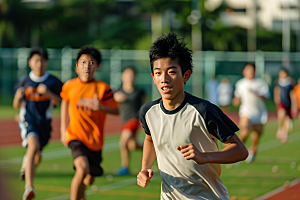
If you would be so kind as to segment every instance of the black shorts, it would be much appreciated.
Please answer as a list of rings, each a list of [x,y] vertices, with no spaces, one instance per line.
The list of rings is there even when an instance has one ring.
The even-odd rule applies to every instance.
[[[19,123],[19,127],[21,132],[22,144],[23,147],[27,148],[28,140],[27,142],[27,137],[30,136],[34,135],[38,138],[40,146],[40,151],[42,151],[43,147],[47,144],[50,138],[51,130],[52,130],[51,125],[51,120],[48,120],[48,121],[42,124],[37,124],[33,122],[21,121]]]
[[[102,161],[102,150],[98,151],[92,151],[81,142],[76,140],[71,140],[68,145],[69,147],[72,151],[72,155],[74,159],[74,160],[79,156],[86,156],[88,160],[90,169],[90,175],[93,176],[102,176],[103,174],[103,170],[100,164]],[[76,171],[75,167],[74,168]]]

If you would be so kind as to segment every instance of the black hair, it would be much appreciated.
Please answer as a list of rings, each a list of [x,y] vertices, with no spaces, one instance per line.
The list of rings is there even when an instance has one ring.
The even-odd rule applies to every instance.
[[[289,75],[289,73],[287,69],[283,67],[283,68],[280,69],[280,71],[282,71],[286,72],[287,75]]]
[[[95,48],[91,46],[85,46],[81,48],[78,53],[77,58],[77,63],[78,61],[83,54],[86,54],[90,56],[95,59],[96,59],[98,65],[99,64],[101,63],[102,56],[101,58],[101,53]]]
[[[246,66],[250,65],[254,68],[254,72],[256,70],[256,66],[255,63],[247,63],[244,67],[245,70]]]
[[[182,38],[178,38],[176,34],[171,32],[166,35],[161,36],[154,42],[150,48],[149,55],[150,59],[151,71],[153,74],[153,67],[154,61],[155,61],[161,58],[170,58],[173,60],[177,60],[177,61],[181,68],[182,74],[182,75],[188,70],[193,71],[192,61],[192,57],[193,51],[188,49],[186,46],[186,44]]]
[[[41,56],[43,59],[48,60],[48,54],[46,50],[42,48],[36,47],[38,48],[32,48],[29,55],[29,59],[30,59],[34,56],[33,55],[37,54]]]
[[[135,76],[137,72],[136,69],[132,66],[128,66],[124,68],[122,72],[123,72],[128,69],[131,69],[133,72]]]

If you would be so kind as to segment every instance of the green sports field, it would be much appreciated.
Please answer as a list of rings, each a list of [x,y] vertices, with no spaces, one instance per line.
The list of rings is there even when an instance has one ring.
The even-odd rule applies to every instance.
[[[235,196],[239,199],[253,199],[281,186],[288,181],[292,181],[300,176],[300,150],[299,146],[300,136],[300,121],[294,120],[294,126],[288,143],[283,145],[275,139],[276,125],[275,121],[268,123],[265,128],[265,132],[261,140],[260,150],[254,163],[248,164],[242,162],[238,165],[223,165],[221,178],[228,189],[230,196]],[[139,171],[141,167],[141,162],[142,152],[138,151],[131,153],[131,175],[120,177],[112,175],[113,171],[120,166],[120,159],[118,147],[118,136],[106,136],[105,145],[103,156],[103,166],[105,173],[104,177],[97,178],[93,186],[88,188],[87,193],[87,199],[91,200],[106,199],[120,199],[124,200],[131,199],[159,199],[160,193],[160,180],[156,164],[153,168],[157,175],[147,188],[142,188],[136,185],[136,175]],[[68,194],[71,180],[74,173],[73,168],[70,150],[65,148],[60,142],[52,142],[43,151],[44,158],[36,173],[34,184],[36,191],[37,199],[68,199]],[[25,149],[18,147],[0,148],[0,170],[5,172],[7,187],[15,200],[20,199],[24,188],[24,181],[19,180],[18,176],[22,157],[25,153]],[[143,133],[140,133],[139,140],[143,141]]]

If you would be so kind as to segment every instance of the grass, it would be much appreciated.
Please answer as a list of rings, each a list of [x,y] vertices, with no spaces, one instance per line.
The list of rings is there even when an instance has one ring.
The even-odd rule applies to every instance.
[[[235,196],[242,200],[252,199],[262,195],[283,185],[287,181],[291,181],[299,177],[300,167],[300,149],[296,140],[290,142],[284,145],[275,140],[275,135],[277,126],[275,121],[271,121],[265,126],[265,130],[260,142],[260,144],[266,144],[271,141],[274,141],[275,147],[270,149],[259,152],[254,163],[248,164],[241,162],[239,166],[233,165],[223,165],[221,177],[231,196]],[[103,177],[97,178],[94,184],[97,188],[130,179],[132,182],[128,185],[105,191],[98,191],[87,196],[88,200],[105,199],[111,200],[116,199],[128,200],[135,199],[143,199],[150,200],[159,199],[160,195],[160,186],[161,182],[160,178],[152,180],[148,187],[142,188],[136,185],[136,175],[139,171],[141,167],[142,152],[138,151],[132,152],[131,157],[130,167],[132,175],[121,177],[115,176],[111,176],[116,168],[120,167],[120,157],[118,149],[103,153],[103,166],[105,173]],[[67,153],[65,157],[49,160],[48,161],[45,155],[44,159],[38,168],[36,174],[34,181],[35,188],[37,192],[37,199],[45,199],[62,195],[68,194],[71,181],[74,174],[71,154],[67,148],[66,150],[60,142],[51,142],[44,150],[44,154],[52,151],[57,151],[57,156],[60,156],[62,151]],[[21,160],[17,163],[6,168],[1,169],[1,161],[0,164],[0,169],[5,175],[7,182],[7,186],[14,199],[20,199],[24,188],[24,181],[18,180],[19,169]],[[9,147],[0,149],[1,160],[24,156],[25,149],[18,147]],[[300,123],[294,119],[294,126],[290,136],[296,135],[300,135]],[[105,144],[117,144],[118,140],[118,136],[107,136],[105,140]],[[156,163],[153,169],[158,176]],[[143,133],[140,133],[140,139],[143,140]],[[278,170],[272,172],[272,168],[275,169],[277,165]],[[249,141],[247,141],[245,146],[249,146]]]

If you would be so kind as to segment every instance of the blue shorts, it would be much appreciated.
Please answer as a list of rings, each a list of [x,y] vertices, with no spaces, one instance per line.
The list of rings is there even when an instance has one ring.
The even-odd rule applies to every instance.
[[[40,150],[47,144],[50,138],[50,134],[52,129],[51,126],[51,120],[48,120],[46,123],[37,125],[37,124],[25,121],[21,121],[19,122],[19,126],[21,133],[22,142],[22,146],[25,148],[27,147],[28,143],[27,139],[30,137],[35,136],[38,138],[40,146]]]

